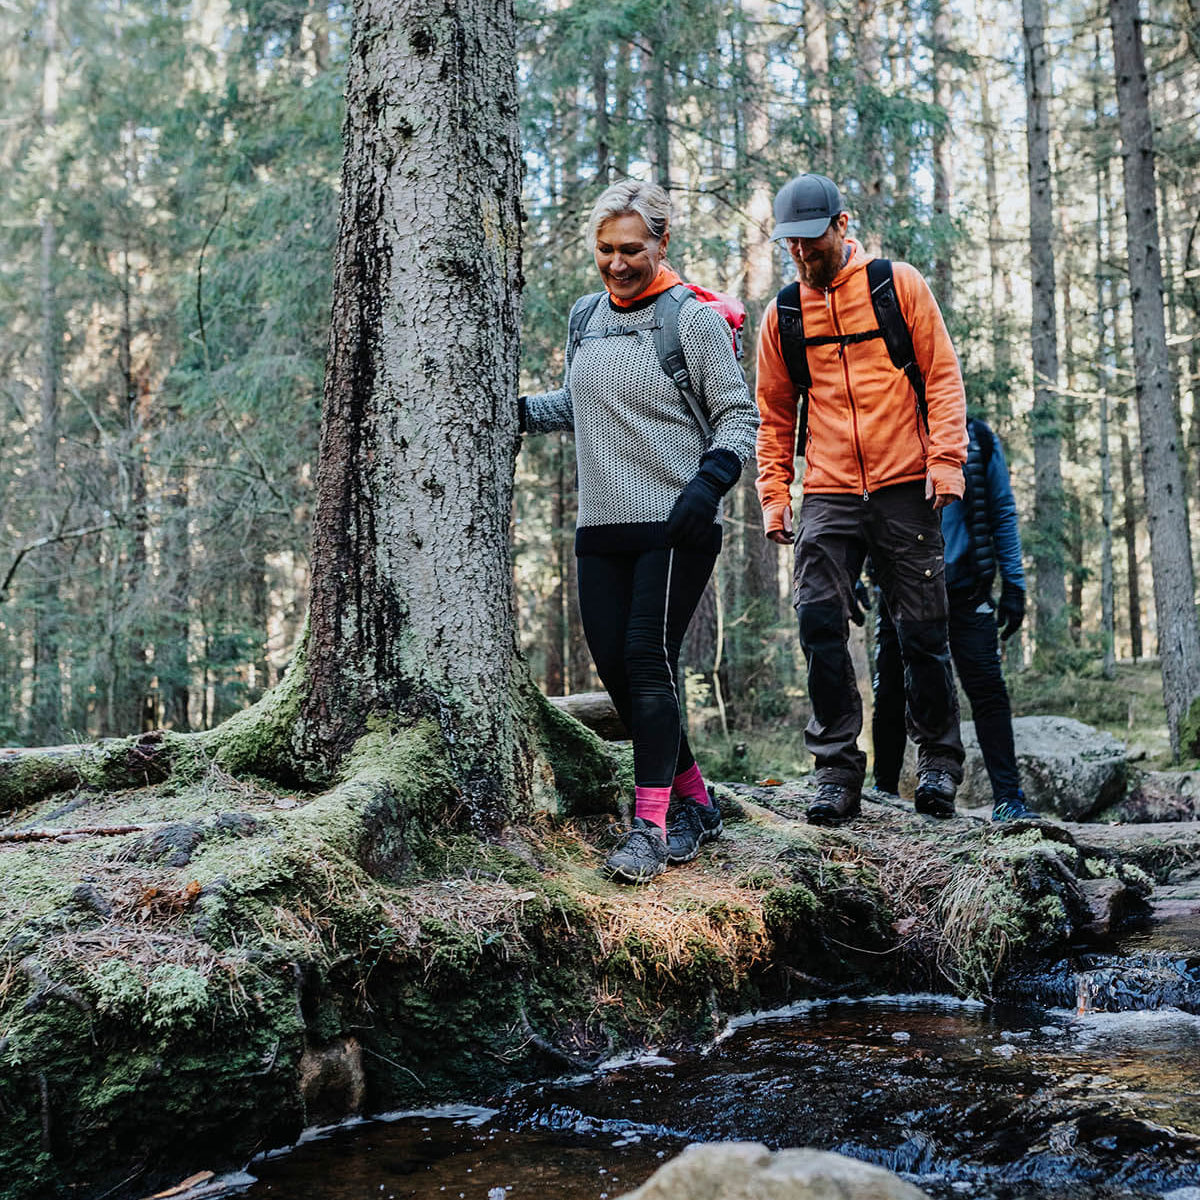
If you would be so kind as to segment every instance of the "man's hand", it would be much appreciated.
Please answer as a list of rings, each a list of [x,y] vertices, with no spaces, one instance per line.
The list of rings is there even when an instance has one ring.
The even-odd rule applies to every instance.
[[[932,474],[927,473],[926,479],[925,496],[926,500],[930,502],[934,511],[939,511],[959,498],[951,493],[941,493],[937,492]]]
[[[783,528],[768,532],[766,536],[774,542],[781,544],[792,544],[795,540],[791,507],[783,509],[782,518]]]

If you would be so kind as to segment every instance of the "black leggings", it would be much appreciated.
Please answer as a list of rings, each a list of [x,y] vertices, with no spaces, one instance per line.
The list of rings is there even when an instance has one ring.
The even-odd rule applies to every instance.
[[[682,639],[715,565],[716,554],[675,548],[650,550],[631,555],[583,555],[577,559],[580,608],[584,631],[597,671],[633,741],[635,783],[641,787],[669,787],[675,775],[688,769],[695,761],[681,726],[677,678],[678,660]]]

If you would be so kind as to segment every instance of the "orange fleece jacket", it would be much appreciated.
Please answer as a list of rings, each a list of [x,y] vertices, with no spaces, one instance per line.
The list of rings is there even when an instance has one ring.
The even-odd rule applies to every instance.
[[[930,479],[936,493],[962,497],[967,446],[965,393],[958,360],[935,299],[921,274],[909,264],[896,262],[893,274],[899,303],[912,335],[917,362],[925,379],[929,426],[927,436],[908,377],[893,366],[882,337],[854,344],[808,347],[811,377],[803,492],[865,494],[893,484]],[[766,532],[783,529],[783,510],[790,508],[799,400],[780,351],[776,300],[770,301],[758,337],[756,394],[761,420],[757,441],[758,489]],[[853,254],[825,292],[800,284],[805,337],[851,334],[879,328],[870,298],[865,266],[872,257],[852,239],[847,239]]]

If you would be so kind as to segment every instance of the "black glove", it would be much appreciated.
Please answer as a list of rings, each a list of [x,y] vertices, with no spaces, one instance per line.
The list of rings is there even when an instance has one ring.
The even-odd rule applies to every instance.
[[[866,612],[871,608],[870,595],[867,586],[860,577],[855,582],[853,586],[852,602],[850,618],[853,623],[862,627],[865,623]]]
[[[518,434],[524,434],[527,430],[526,424],[527,418],[527,398],[523,394],[517,397]]]
[[[1004,580],[1002,584],[996,615],[997,622],[1000,628],[1000,640],[1005,641],[1017,631],[1023,622],[1026,604],[1025,590],[1017,585]]]
[[[722,449],[708,451],[702,458],[696,475],[687,483],[674,505],[667,521],[666,534],[668,545],[674,547],[703,546],[710,536],[721,498],[736,482],[741,472],[741,463],[732,452]]]

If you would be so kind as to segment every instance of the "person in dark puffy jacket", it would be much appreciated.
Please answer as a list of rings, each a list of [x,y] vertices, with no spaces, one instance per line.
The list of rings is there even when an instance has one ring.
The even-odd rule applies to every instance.
[[[721,832],[721,818],[681,728],[677,681],[680,644],[713,570],[722,541],[721,502],[753,452],[758,422],[724,316],[689,296],[678,312],[678,335],[690,384],[709,430],[703,428],[676,383],[665,373],[655,346],[656,299],[682,284],[666,261],[671,201],[660,186],[629,179],[606,189],[594,206],[586,233],[605,291],[576,301],[568,324],[567,375],[563,388],[519,398],[519,427],[531,433],[570,429],[575,432],[579,501],[576,543],[580,609],[586,638],[599,674],[632,738],[636,787],[634,823],[604,863],[603,873],[616,881],[645,884],[671,864],[687,861]]]
[[[1003,451],[994,432],[981,419],[968,420],[968,456],[963,468],[965,485],[963,501],[942,510],[949,617],[949,642],[955,668],[970,703],[978,740],[993,791],[993,821],[1037,816],[1026,807],[1016,763],[1010,700],[1001,670],[999,644],[1018,630],[1024,618],[1026,586],[1015,504]],[[896,795],[905,746],[903,667],[896,632],[884,601],[877,591],[873,734],[875,784],[883,792]],[[996,574],[1001,578],[998,603],[992,596]]]

